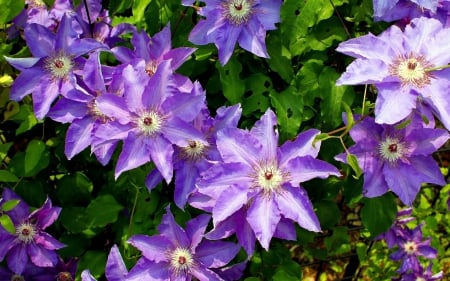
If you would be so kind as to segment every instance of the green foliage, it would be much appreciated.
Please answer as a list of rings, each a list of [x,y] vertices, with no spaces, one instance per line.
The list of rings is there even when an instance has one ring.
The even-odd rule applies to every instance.
[[[25,4],[25,0],[13,0],[15,1],[9,0],[0,0],[0,7],[2,7],[2,11],[0,14],[0,24],[3,25],[9,22],[24,9]]]
[[[395,197],[392,193],[387,193],[384,195],[379,197],[371,198],[364,198],[362,201],[364,204],[361,211],[361,218],[363,223],[369,231],[372,237],[375,237],[384,232],[391,226],[396,215],[397,211],[397,205]]]

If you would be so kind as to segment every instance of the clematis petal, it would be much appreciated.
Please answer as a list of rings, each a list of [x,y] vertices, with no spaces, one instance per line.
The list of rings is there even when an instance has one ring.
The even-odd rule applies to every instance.
[[[254,232],[256,237],[261,244],[263,248],[267,251],[269,250],[269,244],[275,232],[277,224],[278,224],[281,218],[281,213],[273,198],[269,198],[262,196],[256,196],[254,200],[247,212],[247,220]]]

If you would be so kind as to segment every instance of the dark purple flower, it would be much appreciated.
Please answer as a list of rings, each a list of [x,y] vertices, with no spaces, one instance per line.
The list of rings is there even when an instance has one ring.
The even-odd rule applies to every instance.
[[[399,244],[399,237],[403,237],[406,235],[405,232],[407,228],[406,225],[409,222],[415,219],[414,217],[411,217],[412,212],[412,208],[407,208],[402,210],[397,213],[397,216],[393,224],[389,229],[389,230],[382,234],[377,237],[377,240],[381,239],[385,240],[389,248],[391,248]]]
[[[123,260],[117,245],[113,245],[108,256],[105,272],[106,279],[109,281],[120,281],[129,280],[125,278],[127,277],[128,271]],[[91,274],[89,270],[84,270],[81,275],[82,281],[97,281]]]
[[[253,232],[263,247],[268,250],[271,238],[275,235],[278,229],[293,229],[292,221],[297,223],[302,227],[311,231],[320,231],[320,225],[307,194],[299,184],[314,178],[325,178],[331,175],[339,175],[338,170],[330,164],[316,159],[320,146],[320,141],[312,146],[312,141],[319,132],[315,130],[309,130],[299,135],[296,140],[287,142],[279,148],[278,144],[277,121],[274,113],[269,108],[266,112],[250,131],[234,128],[226,128],[217,133],[217,147],[223,160],[201,174],[201,178],[198,182],[198,192],[212,199],[212,214],[215,231],[224,229],[223,224],[234,226],[246,230],[246,234]],[[246,235],[240,243],[250,254],[253,249],[251,235]],[[223,237],[231,235],[233,230],[225,227],[229,231],[223,231]],[[200,205],[193,201],[194,206]],[[239,226],[234,222],[241,222]]]
[[[428,259],[433,259],[437,257],[437,252],[434,248],[430,246],[431,238],[423,241],[422,234],[422,225],[418,225],[415,229],[411,230],[408,229],[406,234],[400,240],[398,246],[399,246],[399,250],[390,255],[390,259],[397,261],[401,260],[402,264],[398,272],[401,273],[406,273],[411,270],[412,272],[416,272],[420,270],[421,266],[418,257],[420,256],[424,257]]]
[[[169,207],[167,207],[166,212],[158,228],[160,235],[149,236],[143,235],[134,235],[129,239],[129,243],[140,250],[143,256],[138,262],[135,267],[130,270],[127,281],[147,280],[189,280],[195,278],[201,281],[216,280],[222,280],[224,279],[212,270],[221,268],[227,264],[235,257],[238,252],[240,247],[232,242],[218,241],[211,241],[203,239],[205,231],[211,216],[204,214],[199,216],[187,222],[185,229],[181,228],[175,221]]]
[[[55,35],[52,31],[39,24],[29,24],[25,29],[25,38],[28,46],[34,57],[30,58],[6,58],[7,61],[16,68],[21,71],[20,75],[16,78],[11,88],[10,97],[14,100],[21,100],[27,95],[31,93],[33,98],[34,112],[38,119],[43,119],[48,112],[54,100],[60,95],[70,99],[83,100],[86,96],[79,91],[74,72],[82,66],[84,60],[81,56],[99,48],[104,48],[104,45],[92,39],[80,39],[75,31],[72,27],[72,18],[68,16],[64,16]]]
[[[404,119],[416,108],[418,101],[428,105],[446,127],[450,130],[450,100],[447,95],[450,84],[450,69],[443,69],[450,61],[450,54],[444,46],[450,45],[450,29],[444,28],[440,22],[434,19],[422,17],[414,20],[402,30],[396,26],[392,26],[378,36],[371,34],[348,40],[340,44],[337,51],[357,58],[347,68],[346,72],[337,81],[338,85],[374,84],[378,90],[378,94],[375,105],[376,123],[394,124]]]
[[[204,106],[205,94],[199,83],[195,83],[189,93],[180,92],[177,88],[173,79],[170,61],[163,61],[159,66],[151,79],[145,78],[146,74],[136,70],[129,64],[123,72],[125,92],[123,97],[111,95],[102,95],[97,98],[97,105],[100,111],[114,120],[96,129],[95,136],[104,141],[123,140],[123,147],[116,166],[115,173],[116,178],[123,172],[135,168],[152,161],[167,182],[171,181],[173,173],[172,157],[174,152],[173,144],[183,147],[189,145],[188,140],[201,140],[203,135],[190,124]]]
[[[55,251],[65,246],[43,230],[49,226],[58,218],[61,208],[52,206],[51,200],[47,198],[42,207],[30,213],[28,205],[22,201],[12,210],[7,213],[14,225],[15,229],[15,233],[11,233],[0,227],[0,262],[6,255],[8,267],[15,273],[21,274],[29,260],[35,265],[39,267],[54,267],[58,262],[58,257]],[[2,196],[5,201],[16,199],[22,199],[9,189],[4,189]]]
[[[189,40],[193,43],[199,45],[204,45],[210,43],[214,43],[218,49],[219,53],[219,60],[222,65],[226,64],[230,58],[234,50],[236,42],[244,49],[258,56],[267,58],[268,56],[265,43],[266,31],[276,29],[275,23],[280,22],[280,9],[282,2],[281,0],[201,0],[207,5],[197,8],[197,12],[206,19],[200,20],[190,33]],[[183,5],[190,6],[195,1],[189,0],[182,0]]]
[[[4,268],[0,266],[0,280],[9,281],[26,281],[30,280],[35,281],[62,281],[55,278],[55,275],[53,269],[54,268],[38,267],[33,264],[29,262],[25,266],[23,272],[19,274],[15,273],[8,268]]]
[[[401,199],[403,203],[410,206],[413,202],[423,182],[445,185],[445,181],[436,162],[431,155],[450,138],[447,131],[442,129],[423,128],[422,122],[414,118],[409,125],[401,129],[397,129],[395,125],[377,125],[372,117],[366,117],[350,130],[350,135],[355,143],[348,151],[357,157],[358,163],[364,173],[363,195],[367,197],[377,197],[391,190]],[[335,158],[340,161],[346,162],[346,154],[342,153]]]

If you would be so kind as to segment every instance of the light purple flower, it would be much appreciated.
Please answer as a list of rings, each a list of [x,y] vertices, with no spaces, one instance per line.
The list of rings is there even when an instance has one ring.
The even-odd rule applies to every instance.
[[[146,72],[149,77],[155,74],[156,71],[161,62],[166,60],[170,60],[171,69],[174,71],[180,67],[189,57],[195,50],[195,48],[183,47],[172,49],[170,25],[166,25],[162,30],[151,37],[144,31],[139,32],[135,31],[131,40],[131,43],[135,50],[131,50],[126,47],[120,46],[112,48],[112,51],[117,59],[124,64],[130,64],[135,67],[143,65],[139,62],[144,61],[142,70]]]
[[[221,155],[223,162],[217,164],[201,174],[201,178],[198,182],[198,192],[213,199],[212,215],[215,231],[222,232],[222,238],[230,235],[235,231],[222,225],[231,225],[244,230],[245,237],[238,237],[241,244],[250,254],[253,250],[253,244],[252,231],[265,250],[268,250],[270,241],[279,229],[285,229],[289,234],[294,228],[291,222],[296,222],[302,227],[311,231],[320,231],[320,225],[307,194],[298,184],[314,178],[325,178],[331,175],[339,175],[338,170],[330,164],[316,159],[320,146],[320,142],[311,145],[319,131],[312,129],[302,133],[293,141],[288,141],[279,148],[278,144],[277,121],[274,113],[269,108],[266,112],[250,131],[234,128],[226,128],[217,133],[217,147]],[[193,201],[194,207],[199,205]],[[292,235],[286,234],[290,239]]]
[[[125,281],[128,271],[123,260],[117,245],[113,245],[108,256],[106,265],[105,274],[107,281]],[[87,269],[82,272],[81,277],[82,281],[95,281],[97,280],[93,277],[88,269]]]
[[[72,27],[72,18],[68,16],[63,17],[56,34],[52,33],[48,28],[38,24],[28,24],[25,30],[25,38],[28,46],[34,57],[30,58],[6,58],[7,61],[16,68],[21,71],[20,75],[16,78],[11,88],[10,98],[14,100],[20,100],[31,93],[33,98],[34,112],[38,119],[43,119],[48,112],[53,102],[61,95],[67,98],[77,100],[84,99],[85,95],[78,90],[75,72],[82,65],[84,60],[81,56],[97,49],[104,48],[102,44],[92,39],[80,39],[75,31]]]
[[[381,239],[385,240],[389,248],[391,248],[399,244],[399,237],[403,237],[406,235],[405,232],[407,228],[406,224],[411,221],[415,219],[414,217],[411,217],[412,212],[412,208],[405,208],[407,209],[400,210],[397,214],[397,216],[392,226],[384,233],[380,235],[376,238],[377,240]]]
[[[211,117],[207,108],[204,108],[193,121],[193,126],[203,134],[202,140],[188,140],[188,145],[184,147],[176,147],[174,157],[175,182],[174,201],[179,208],[183,209],[189,196],[195,190],[195,183],[201,173],[221,160],[215,144],[216,140],[216,134],[218,130],[229,127],[236,127],[240,118],[242,110],[240,104],[228,107],[220,107],[217,111],[215,118]],[[149,190],[151,190],[162,181],[162,177],[156,169],[147,176],[146,185]]]
[[[6,255],[8,267],[16,274],[21,274],[29,260],[35,265],[39,267],[54,267],[58,262],[58,257],[55,251],[65,246],[43,230],[49,226],[58,218],[61,208],[52,206],[51,200],[47,198],[42,207],[30,213],[28,205],[22,201],[13,209],[7,213],[13,222],[15,229],[15,233],[11,233],[0,227],[0,262]],[[2,196],[5,202],[11,200],[22,199],[9,189],[4,189]]]
[[[102,95],[96,99],[99,110],[109,117],[114,118],[114,121],[109,122],[96,129],[95,136],[101,140],[107,141],[116,140],[123,140],[123,147],[116,166],[115,173],[116,178],[123,172],[135,168],[152,161],[167,182],[171,181],[173,174],[173,163],[172,158],[174,151],[173,144],[183,147],[189,145],[188,140],[202,139],[202,134],[189,123],[197,116],[204,104],[205,94],[199,83],[195,83],[189,93],[183,93],[178,90],[173,79],[170,61],[163,61],[157,69],[155,74],[148,80],[145,73],[136,70],[129,64],[123,72],[125,91],[123,98],[113,95]],[[140,64],[144,64],[143,60]]]
[[[370,34],[349,40],[340,44],[336,50],[356,58],[347,68],[337,82],[338,85],[374,84],[378,91],[375,107],[376,123],[394,124],[404,119],[416,108],[418,101],[428,104],[446,128],[450,130],[450,99],[448,99],[448,90],[450,86],[450,69],[437,69],[450,63],[450,53],[444,46],[450,46],[450,29],[443,28],[442,24],[437,20],[423,17],[414,20],[402,30],[396,26],[392,26],[378,36]]]
[[[145,235],[134,235],[129,239],[129,243],[140,250],[143,256],[138,262],[135,267],[130,270],[127,281],[150,280],[189,280],[195,278],[201,281],[216,280],[222,280],[224,279],[212,270],[224,267],[227,264],[235,257],[238,252],[240,247],[232,242],[218,241],[211,241],[203,239],[204,233],[210,219],[209,215],[204,214],[188,221],[184,230],[175,221],[175,220],[168,206],[158,229],[161,235],[155,235],[150,237]]]
[[[377,125],[371,117],[366,117],[356,124],[349,132],[355,144],[347,150],[357,157],[358,163],[364,173],[363,195],[367,197],[377,197],[391,190],[400,198],[403,203],[410,206],[413,202],[423,182],[445,185],[445,181],[436,162],[431,155],[450,138],[447,130],[441,129],[423,128],[422,122],[414,118],[409,125],[401,129],[397,129],[395,125]],[[335,158],[340,161],[346,162],[346,154],[342,153]]]
[[[100,62],[99,52],[94,52],[86,62],[83,69],[83,87],[82,89],[87,99],[78,101],[65,98],[61,98],[51,109],[48,114],[49,117],[56,121],[64,123],[71,123],[67,130],[65,144],[65,153],[68,159],[72,158],[77,154],[95,142],[94,130],[111,120],[98,109],[96,98],[102,95],[110,94],[106,85]],[[98,160],[105,166],[109,161],[119,140],[113,140],[92,147],[92,152],[96,155]]]
[[[437,9],[439,0],[374,0],[373,3],[374,15],[374,19],[380,21],[378,20],[391,21],[396,20],[408,17],[409,18],[413,18],[418,17],[426,11],[430,12],[435,13]]]
[[[219,60],[222,65],[226,64],[233,53],[236,42],[244,49],[258,56],[267,58],[268,56],[265,43],[266,31],[276,29],[275,23],[280,22],[280,9],[282,2],[281,0],[202,0],[207,5],[197,8],[198,13],[205,18],[200,20],[190,33],[189,40],[193,43],[199,45],[204,45],[210,43],[214,43],[218,49],[219,53]],[[183,0],[183,5],[190,6],[193,1]]]

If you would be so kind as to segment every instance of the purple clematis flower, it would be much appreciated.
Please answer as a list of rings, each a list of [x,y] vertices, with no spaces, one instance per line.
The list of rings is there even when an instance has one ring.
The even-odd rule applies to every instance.
[[[116,166],[115,174],[116,178],[123,172],[135,168],[152,161],[167,182],[171,181],[173,174],[173,163],[172,158],[174,151],[173,144],[183,147],[189,145],[188,140],[201,140],[203,135],[189,123],[196,117],[204,105],[205,94],[198,82],[194,84],[190,93],[181,93],[175,86],[172,76],[170,61],[164,61],[159,66],[151,80],[146,79],[146,74],[135,70],[130,64],[125,68],[123,73],[125,92],[123,97],[111,95],[102,95],[97,98],[97,105],[100,111],[115,120],[97,128],[95,136],[102,140],[108,141],[115,140],[123,140],[123,147]]]
[[[422,234],[422,224],[412,230],[408,229],[406,234],[399,242],[399,250],[390,255],[390,259],[397,261],[402,260],[402,264],[398,271],[400,273],[406,273],[411,270],[413,272],[418,272],[421,267],[418,257],[422,256],[428,259],[434,259],[437,255],[437,250],[430,246],[431,238],[423,241]]]
[[[282,0],[201,0],[207,5],[200,7],[196,7],[199,14],[206,18],[200,20],[190,33],[189,40],[193,43],[199,45],[204,45],[210,43],[214,43],[218,49],[219,53],[219,60],[222,65],[226,64],[233,53],[236,42],[244,49],[258,56],[266,58],[268,57],[265,43],[266,31],[276,29],[275,23],[280,22],[280,11]],[[190,0],[183,0],[182,5],[191,6],[194,1]]]
[[[435,281],[440,280],[444,277],[444,273],[441,271],[435,274],[433,274],[432,269],[432,263],[431,261],[426,269],[425,269],[421,266],[420,265],[419,269],[413,272],[405,274],[402,275],[401,278],[394,280],[403,281]]]
[[[75,72],[78,67],[82,67],[84,60],[81,56],[97,49],[104,48],[104,45],[92,39],[79,39],[78,35],[72,27],[72,18],[68,16],[63,16],[56,34],[52,33],[48,28],[38,24],[29,24],[25,29],[25,38],[28,46],[34,57],[30,58],[5,58],[9,63],[22,72],[15,80],[11,88],[10,97],[14,100],[21,100],[27,95],[31,93],[33,98],[34,112],[38,119],[43,119],[48,112],[53,102],[60,95],[70,99],[80,100],[85,98],[85,95],[78,90],[76,81]]]
[[[206,106],[193,121],[193,126],[203,134],[202,140],[188,140],[188,145],[184,147],[176,147],[174,158],[175,181],[174,202],[179,208],[183,209],[189,196],[195,190],[195,183],[201,173],[216,163],[221,160],[215,144],[217,131],[224,128],[231,127],[236,128],[241,115],[242,110],[240,104],[228,107],[220,107],[217,111],[215,118],[211,117]],[[149,190],[151,190],[162,181],[162,177],[156,169],[147,176],[146,185]]]
[[[378,36],[370,34],[341,43],[337,49],[338,51],[357,58],[347,68],[346,72],[337,81],[338,85],[374,84],[378,90],[378,94],[375,106],[376,123],[394,124],[404,119],[416,108],[418,101],[423,102],[430,107],[447,129],[450,129],[450,101],[447,94],[450,87],[450,69],[440,69],[450,63],[450,52],[441,47],[450,45],[450,29],[444,28],[440,22],[434,19],[422,17],[414,20],[402,30],[396,26],[392,26]]]
[[[65,279],[55,279],[55,275],[53,270],[53,268],[38,267],[33,264],[29,262],[25,265],[23,272],[19,274],[15,273],[8,268],[4,268],[0,266],[0,280],[11,281],[25,281],[29,280],[38,281],[45,281],[54,280],[59,281]],[[69,278],[65,280],[70,280]]]
[[[268,251],[270,241],[275,234],[284,232],[291,233],[294,228],[291,222],[296,222],[302,227],[311,231],[320,231],[320,225],[307,194],[298,184],[317,177],[325,178],[331,175],[339,175],[338,170],[330,164],[316,159],[320,146],[320,142],[312,145],[314,138],[320,131],[314,130],[309,130],[299,135],[296,140],[287,142],[278,149],[278,134],[276,130],[277,121],[274,113],[269,108],[266,112],[250,131],[234,128],[227,128],[217,132],[217,147],[221,155],[223,162],[217,164],[201,174],[201,178],[198,182],[198,192],[212,199],[213,204],[212,211],[214,230],[223,234],[221,238],[231,235],[234,230],[226,227],[227,224],[245,230],[245,237],[237,237],[248,253],[253,253],[253,233],[264,248]]]
[[[227,264],[235,257],[238,252],[240,247],[232,242],[218,241],[211,241],[203,239],[204,233],[210,220],[210,216],[205,214],[199,216],[187,222],[185,230],[176,223],[169,207],[167,207],[166,212],[158,228],[160,235],[155,235],[150,237],[145,235],[133,235],[128,242],[141,251],[143,256],[138,262],[135,267],[130,270],[127,281],[150,280],[189,280],[195,278],[201,281],[223,280],[224,279],[212,270],[221,268]]]
[[[83,90],[87,98],[82,101],[71,100],[63,97],[53,106],[47,115],[53,120],[64,123],[71,123],[66,134],[65,149],[65,153],[68,159],[72,158],[77,154],[95,142],[94,130],[111,120],[98,109],[96,98],[101,95],[110,94],[105,83],[105,79],[100,62],[99,53],[95,51],[86,62],[83,69]],[[92,147],[92,152],[96,155],[98,160],[105,166],[109,161],[119,140],[113,140],[96,146]],[[114,92],[116,90],[110,89]]]
[[[391,21],[407,17],[412,18],[417,17],[424,13],[425,10],[435,13],[437,9],[439,0],[374,0],[373,3],[374,15],[374,19],[377,20]]]
[[[349,152],[357,157],[358,163],[364,173],[363,195],[367,197],[376,197],[386,193],[390,189],[400,198],[403,203],[410,206],[413,202],[423,182],[445,185],[445,181],[436,162],[431,155],[450,138],[447,130],[441,129],[423,128],[422,122],[418,122],[418,118],[412,120],[410,124],[402,129],[398,129],[393,125],[377,125],[371,117],[366,117],[350,130],[350,135],[356,144],[349,148]],[[344,152],[335,158],[340,161],[346,162],[346,156]]]
[[[106,265],[105,274],[107,281],[123,281],[127,280],[126,278],[128,271],[123,260],[117,245],[113,245],[108,256]],[[96,281],[96,279],[91,275],[90,271],[86,269],[82,272],[81,277],[82,281]]]
[[[391,248],[398,244],[399,244],[399,237],[403,237],[406,235],[405,232],[407,228],[406,224],[411,221],[415,219],[415,218],[411,216],[412,212],[412,208],[410,207],[399,211],[393,224],[386,232],[382,234],[377,237],[377,240],[381,239],[385,240],[389,248]]]
[[[6,255],[8,267],[16,274],[21,274],[29,260],[35,265],[39,267],[54,267],[58,262],[58,257],[55,251],[65,246],[43,230],[49,226],[58,218],[61,208],[52,206],[51,200],[47,198],[42,207],[30,213],[28,205],[22,201],[11,211],[7,212],[13,223],[15,228],[15,233],[11,233],[0,227],[0,262]],[[23,200],[9,189],[4,189],[2,196],[5,202],[11,200]]]
[[[174,71],[180,67],[189,57],[195,50],[195,48],[183,47],[172,49],[170,25],[169,25],[151,37],[144,31],[139,32],[135,31],[131,40],[134,50],[121,46],[112,48],[112,51],[117,59],[125,65],[130,64],[135,68],[143,66],[142,69],[149,77],[153,76],[161,62],[166,60],[170,60],[171,69]],[[144,60],[144,64],[140,63]]]

